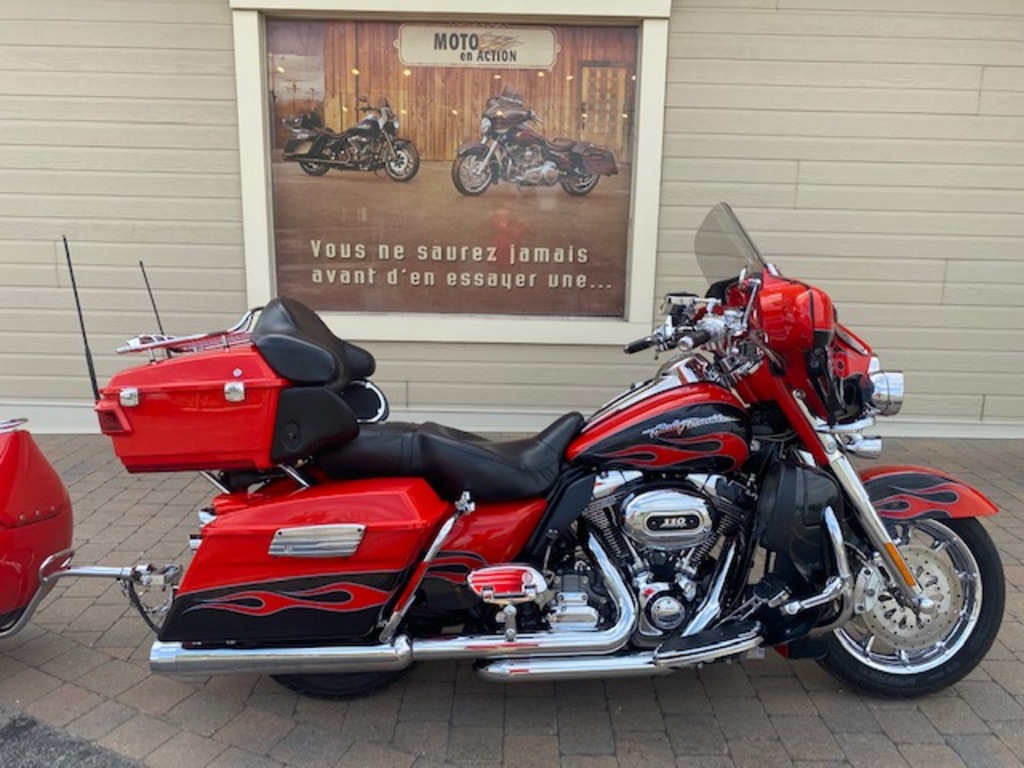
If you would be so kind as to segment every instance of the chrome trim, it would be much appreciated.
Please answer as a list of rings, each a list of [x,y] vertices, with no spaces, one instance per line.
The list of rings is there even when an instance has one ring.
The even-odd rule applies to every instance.
[[[875,436],[870,436],[856,435],[844,440],[843,447],[847,452],[864,459],[876,459],[880,457],[882,452],[882,438]]]
[[[762,626],[756,623],[751,629],[737,637],[724,640],[688,651],[660,655],[657,649],[654,653],[654,663],[660,667],[671,669],[689,667],[713,662],[721,658],[749,652],[763,644],[764,640],[761,634]]]
[[[699,497],[687,492],[669,488],[644,491],[630,497],[623,505],[621,522],[624,532],[631,538],[645,547],[658,550],[672,550],[693,547],[707,540],[712,534],[713,521],[707,503]],[[671,527],[675,523],[685,523],[687,527]],[[670,527],[659,529],[659,525]]]
[[[842,530],[832,507],[826,506],[822,514],[824,524],[833,551],[837,574],[829,579],[821,592],[805,599],[788,602],[781,606],[781,612],[791,616],[808,609],[821,606],[841,598],[845,601],[842,612],[852,612],[852,592],[853,578],[846,553]]]
[[[665,675],[673,672],[672,668],[655,666],[652,652],[642,652],[627,655],[580,658],[549,658],[501,659],[487,663],[478,668],[477,673],[485,681],[498,683],[529,682],[545,680],[565,680]]]
[[[216,347],[227,347],[249,341],[248,331],[257,312],[261,311],[264,307],[256,307],[247,311],[235,325],[226,330],[178,337],[166,334],[153,333],[140,335],[126,340],[125,344],[115,349],[116,354],[125,354],[162,349],[170,351],[196,351],[202,349]]]
[[[699,609],[683,631],[682,636],[689,636],[697,633],[708,627],[721,613],[721,598],[726,578],[734,560],[738,549],[737,543],[733,541],[725,552],[714,579],[712,586]]]
[[[336,524],[305,526],[279,529],[275,532],[267,553],[273,557],[316,558],[345,557],[355,554],[365,534],[366,526],[359,524]]]
[[[296,482],[302,489],[306,489],[310,488],[312,484],[307,480],[303,476],[297,469],[289,465],[277,465],[281,470]]]
[[[604,472],[597,476],[592,494],[592,500],[596,500],[604,498],[616,492],[624,485],[642,477],[642,473],[638,471],[623,471],[616,470]]]
[[[122,407],[137,407],[140,402],[140,394],[138,388],[130,387],[119,390],[119,402]]]
[[[820,434],[852,434],[861,432],[876,425],[877,421],[872,415],[853,422],[830,425],[823,420],[814,418],[814,430]]]
[[[243,381],[231,381],[225,383],[223,389],[225,402],[243,402],[246,396],[245,385]]]
[[[251,673],[264,674],[328,674],[354,672],[400,670],[412,664],[412,649],[408,638],[403,635],[388,643],[367,646],[279,647],[246,649],[230,648],[185,648],[182,643],[154,641],[149,657],[151,671],[159,673],[174,674]]]
[[[29,420],[26,418],[11,418],[13,419],[0,420],[0,434],[12,432],[16,431]]]
[[[873,391],[869,401],[870,406],[883,416],[891,416],[899,413],[903,404],[905,388],[905,377],[902,371],[879,371],[870,374],[870,379],[873,386]]]

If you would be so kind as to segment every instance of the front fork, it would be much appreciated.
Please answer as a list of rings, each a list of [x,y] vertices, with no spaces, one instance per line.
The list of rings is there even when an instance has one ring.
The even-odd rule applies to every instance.
[[[919,582],[911,571],[876,510],[857,472],[834,435],[828,432],[819,432],[816,427],[817,421],[801,398],[794,398],[815,434],[826,462],[845,493],[862,528],[892,577],[893,582],[905,604],[917,612],[931,614],[937,609],[936,603],[925,595]]]

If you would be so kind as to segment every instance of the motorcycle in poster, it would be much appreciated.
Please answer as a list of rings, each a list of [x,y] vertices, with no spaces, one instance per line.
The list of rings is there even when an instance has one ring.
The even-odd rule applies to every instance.
[[[308,695],[332,698],[371,692],[397,678],[416,661],[472,659],[483,679],[500,682],[659,675],[773,648],[792,659],[814,659],[841,681],[879,696],[918,696],[945,688],[968,674],[985,657],[1000,627],[1006,588],[997,550],[979,519],[998,510],[979,490],[940,471],[914,466],[879,466],[857,472],[852,457],[876,458],[881,441],[866,435],[877,418],[895,415],[903,402],[903,375],[883,368],[868,344],[842,323],[827,292],[786,275],[763,258],[731,209],[723,203],[711,210],[696,235],[695,253],[710,290],[666,295],[664,322],[625,351],[659,350],[669,357],[647,381],[628,389],[589,417],[567,412],[537,435],[501,443],[438,424],[388,422],[386,396],[371,383],[376,364],[371,352],[337,338],[314,312],[293,299],[278,298],[225,332],[189,337],[150,334],[132,339],[122,351],[153,358],[113,376],[96,405],[101,427],[129,472],[200,471],[216,491],[200,515],[188,567],[139,565],[116,568],[72,566],[71,504],[59,479],[22,425],[8,421],[0,430],[0,581],[0,638],[21,630],[56,581],[70,576],[116,578],[157,633],[149,657],[153,671],[171,674],[262,673]],[[139,590],[163,590],[164,603],[152,607]]]

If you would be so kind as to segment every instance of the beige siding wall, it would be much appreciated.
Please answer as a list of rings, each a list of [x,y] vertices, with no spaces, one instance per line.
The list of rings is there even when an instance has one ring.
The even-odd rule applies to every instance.
[[[814,281],[833,292],[846,322],[876,345],[887,363],[907,369],[911,394],[905,412],[923,421],[1024,422],[1024,4],[1012,0],[847,0],[676,2],[672,19],[657,290],[700,287],[691,251],[693,230],[710,204],[730,200],[763,248],[788,272]],[[206,330],[231,322],[245,307],[231,18],[226,0],[50,0],[5,0],[0,15],[0,416],[18,415],[12,403],[86,402],[89,394],[59,237],[70,239],[101,379],[127,363],[109,353],[127,334],[155,328],[136,262],[144,259],[168,328],[180,333]],[[520,409],[524,428],[567,408],[590,409],[651,367],[650,359],[627,359],[614,347],[373,343],[383,383],[398,409],[493,412]]]

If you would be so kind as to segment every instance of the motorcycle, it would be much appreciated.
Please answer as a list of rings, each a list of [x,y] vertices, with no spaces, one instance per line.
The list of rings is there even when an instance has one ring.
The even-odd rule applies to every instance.
[[[419,170],[420,160],[418,152],[411,141],[398,138],[399,121],[386,98],[381,98],[375,108],[370,106],[364,96],[360,100],[359,111],[369,113],[353,126],[338,134],[323,125],[322,120],[316,112],[284,118],[283,123],[293,132],[282,153],[285,160],[298,162],[303,171],[312,176],[322,176],[332,168],[342,170],[374,171],[383,169],[392,180],[403,182],[411,180]]]
[[[624,351],[656,350],[671,354],[654,376],[622,393],[587,419],[569,412],[535,436],[501,443],[440,425],[388,422],[385,396],[370,383],[373,355],[334,336],[314,312],[293,299],[278,298],[228,331],[190,338],[150,334],[133,339],[120,351],[150,354],[149,362],[114,375],[95,406],[102,430],[129,472],[199,470],[218,492],[200,515],[190,566],[73,567],[68,493],[25,429],[9,422],[0,435],[0,637],[21,630],[54,582],[67,575],[116,578],[158,634],[149,654],[153,671],[173,674],[262,673],[303,694],[331,698],[367,693],[390,683],[418,660],[472,659],[483,679],[500,682],[669,674],[678,669],[757,655],[770,646],[791,659],[813,658],[839,679],[873,695],[918,696],[949,686],[969,673],[987,653],[1000,627],[1006,591],[998,552],[978,518],[998,512],[982,492],[942,472],[917,466],[881,466],[857,473],[850,457],[877,457],[881,440],[865,435],[877,418],[901,410],[904,375],[883,369],[868,344],[840,323],[828,294],[767,264],[726,203],[711,210],[696,235],[696,253],[711,290],[667,295],[665,322]],[[165,590],[165,601],[153,607],[146,591]]]
[[[613,153],[592,143],[564,138],[548,139],[525,124],[529,122],[541,122],[533,110],[526,107],[519,93],[506,89],[500,94],[488,99],[480,124],[481,138],[462,144],[458,149],[451,171],[452,182],[461,194],[469,196],[479,195],[501,180],[520,186],[553,186],[558,183],[569,195],[584,196],[595,188],[602,175],[615,175],[618,171]]]

